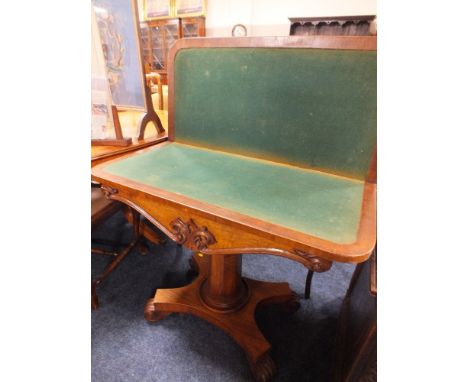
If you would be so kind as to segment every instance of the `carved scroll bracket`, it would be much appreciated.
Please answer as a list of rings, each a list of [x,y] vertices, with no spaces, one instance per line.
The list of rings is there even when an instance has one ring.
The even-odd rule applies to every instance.
[[[205,249],[210,245],[216,243],[216,240],[212,233],[208,231],[207,227],[204,226],[200,227],[191,219],[187,222],[185,222],[180,218],[175,218],[170,224],[175,240],[178,244],[184,245],[192,250],[201,251]]]
[[[102,185],[101,188],[104,194],[107,199],[112,199],[112,196],[118,193],[118,190],[112,187],[106,185]]]
[[[314,272],[319,272],[317,273],[328,271],[331,267],[333,262],[316,256],[300,250],[295,249],[294,252],[297,255],[305,259],[308,263],[306,266],[308,269]]]

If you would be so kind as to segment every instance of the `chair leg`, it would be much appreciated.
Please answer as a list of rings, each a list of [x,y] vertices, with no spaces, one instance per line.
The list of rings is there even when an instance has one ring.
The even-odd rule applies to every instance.
[[[103,255],[116,256],[118,255],[118,253],[101,249],[97,248],[91,248],[91,252],[94,254],[99,254]]]
[[[149,252],[149,248],[144,239],[146,239],[142,234],[138,243],[138,249],[141,255],[147,255]]]
[[[144,220],[140,223],[140,236],[142,236],[150,242],[156,245],[160,244],[164,244],[166,242],[165,238],[161,237],[155,232],[150,228],[150,224]],[[130,224],[133,224],[133,216],[131,212],[132,210],[130,207],[126,206],[124,213],[127,220]],[[142,255],[148,252],[143,249]]]
[[[314,272],[311,270],[309,270],[307,274],[305,288],[305,294],[304,292],[305,299],[309,299],[310,297],[311,289],[311,285],[312,279]]]
[[[92,244],[104,245],[113,247],[115,248],[120,247],[124,247],[130,244],[128,243],[124,243],[113,240],[104,239],[100,238],[92,238],[91,240]]]
[[[140,217],[138,212],[132,209],[133,225],[133,235],[131,243],[116,255],[114,259],[110,262],[104,271],[97,278],[92,281],[91,288],[91,305],[92,309],[96,309],[99,307],[99,303],[96,291],[97,286],[112,272],[140,241]]]

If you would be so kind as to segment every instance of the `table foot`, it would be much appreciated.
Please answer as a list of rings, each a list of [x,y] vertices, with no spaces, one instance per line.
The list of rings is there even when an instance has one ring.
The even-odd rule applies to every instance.
[[[149,299],[145,307],[144,314],[145,319],[149,322],[154,323],[160,321],[169,315],[171,314],[167,312],[156,311],[155,304],[154,305],[153,299]]]
[[[258,358],[255,362],[249,360],[252,374],[254,378],[255,382],[266,382],[271,380],[276,373],[276,366],[268,353],[267,353],[262,356]]]
[[[259,305],[272,304],[279,304],[288,312],[296,311],[299,307],[297,295],[290,289],[288,283],[277,283],[260,281],[246,278],[242,279],[248,290],[248,300],[235,310],[217,310],[206,304],[201,294],[203,284],[206,280],[209,270],[208,256],[195,256],[199,272],[198,276],[191,284],[178,288],[157,290],[154,298],[149,300],[145,309],[145,318],[151,322],[157,322],[173,312],[191,314],[199,317],[222,329],[234,339],[245,351],[255,381],[264,382],[271,380],[277,370],[269,354],[271,346],[262,334],[255,321],[255,310]]]

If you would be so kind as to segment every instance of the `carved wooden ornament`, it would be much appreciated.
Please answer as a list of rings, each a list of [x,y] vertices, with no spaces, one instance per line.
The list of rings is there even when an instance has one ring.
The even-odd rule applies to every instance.
[[[303,251],[295,249],[294,252],[296,254],[307,260],[308,262],[307,268],[314,272],[318,272],[318,273],[327,271],[331,268],[332,264],[332,261],[321,258]]]
[[[111,199],[112,197],[112,195],[114,195],[118,193],[118,190],[112,187],[106,185],[102,185],[101,188],[104,194],[107,199]]]
[[[216,241],[212,233],[208,231],[207,227],[203,226],[199,228],[196,223],[191,218],[188,222],[184,222],[181,218],[175,218],[170,224],[175,240],[178,244],[184,245],[189,248],[193,250],[201,251],[205,249],[210,245],[216,243]]]

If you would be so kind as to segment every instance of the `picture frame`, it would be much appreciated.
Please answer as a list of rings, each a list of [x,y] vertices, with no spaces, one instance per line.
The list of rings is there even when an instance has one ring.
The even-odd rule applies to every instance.
[[[205,16],[206,12],[206,0],[144,0],[144,19],[148,21],[180,17],[190,17]]]
[[[144,73],[142,67],[139,34],[139,25],[136,1],[132,0],[92,0],[93,6],[97,21],[107,69],[107,74],[111,90],[113,104],[120,109],[131,109],[145,111],[147,107],[145,93]]]
[[[108,81],[107,76],[105,59],[103,54],[101,41],[96,18],[94,11],[91,11],[91,34],[92,38],[91,61],[91,145],[104,145],[127,146],[131,143],[131,139],[124,139],[116,108],[112,104],[112,98]]]
[[[174,0],[175,4],[175,10],[176,16],[181,17],[187,17],[204,16],[206,12],[206,0]]]
[[[144,0],[144,17],[146,20],[159,19],[169,18],[174,17],[173,4],[173,0]]]

